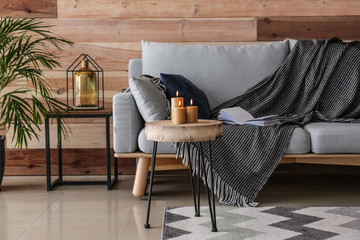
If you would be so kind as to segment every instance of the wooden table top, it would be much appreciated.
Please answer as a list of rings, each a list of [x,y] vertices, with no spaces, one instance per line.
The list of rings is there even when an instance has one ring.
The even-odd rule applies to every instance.
[[[149,122],[145,124],[145,137],[147,140],[161,142],[191,142],[208,141],[217,139],[222,137],[222,122],[214,120],[205,120],[199,119],[197,123],[174,124],[169,120]]]
[[[46,116],[51,117],[56,117],[60,115],[63,117],[77,117],[82,115],[95,116],[93,117],[99,116],[112,115],[112,109],[102,109],[98,110],[70,110],[67,112],[63,111],[59,114],[55,112],[48,112],[47,111]]]

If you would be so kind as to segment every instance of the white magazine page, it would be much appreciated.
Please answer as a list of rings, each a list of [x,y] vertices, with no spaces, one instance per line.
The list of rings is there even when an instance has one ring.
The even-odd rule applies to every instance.
[[[278,118],[278,115],[272,115],[255,118],[248,112],[242,108],[240,107],[231,107],[233,108],[228,108],[220,110],[218,117],[218,120],[225,122],[223,123],[234,124],[244,125],[251,126],[249,125],[256,126],[268,126],[281,123],[280,122]]]
[[[232,121],[237,124],[241,124],[248,120],[251,120],[255,118],[248,112],[242,108],[240,107],[234,107],[232,108],[221,109],[220,112],[218,119],[223,121],[228,122]]]

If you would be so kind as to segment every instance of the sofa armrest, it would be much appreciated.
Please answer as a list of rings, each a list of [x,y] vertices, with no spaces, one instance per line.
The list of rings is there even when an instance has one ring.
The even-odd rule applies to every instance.
[[[144,126],[144,121],[141,116],[139,112],[132,94],[130,93],[119,93],[113,96],[113,138],[114,152],[133,152],[137,150],[138,146],[138,136],[140,131]]]

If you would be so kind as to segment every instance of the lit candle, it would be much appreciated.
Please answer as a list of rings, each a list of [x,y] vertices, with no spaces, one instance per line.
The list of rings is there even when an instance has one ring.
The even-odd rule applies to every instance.
[[[184,105],[183,98],[181,97],[177,97],[179,96],[179,92],[177,90],[176,92],[176,97],[172,98],[171,99],[171,118],[173,118],[173,114],[174,110],[172,109],[179,107],[183,107]]]
[[[196,106],[192,106],[193,105],[193,101],[191,98],[190,105],[190,106],[186,106],[186,119],[187,123],[197,123],[198,121],[198,107]]]
[[[186,123],[186,111],[185,107],[182,106],[180,107],[173,108],[172,115],[172,123],[175,124],[182,124]],[[182,103],[181,102],[181,100],[179,100],[178,105],[179,107]]]

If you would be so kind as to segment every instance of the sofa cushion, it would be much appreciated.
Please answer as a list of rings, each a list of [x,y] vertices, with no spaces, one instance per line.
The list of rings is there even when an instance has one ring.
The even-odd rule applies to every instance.
[[[113,96],[113,146],[115,152],[134,152],[138,147],[138,135],[140,131],[144,126],[144,122],[139,112],[132,94],[130,93],[118,93]]]
[[[139,77],[132,77],[129,82],[129,86],[135,100],[140,113],[144,120],[148,122],[160,120],[164,120],[168,115],[167,106],[165,96],[162,95],[161,91],[154,83],[150,81],[150,78],[143,76]]]
[[[311,139],[311,151],[318,154],[337,153],[360,153],[360,123],[333,123],[317,122],[308,124],[304,127],[307,132],[309,132]]]
[[[205,92],[209,100],[211,109],[226,101],[231,99],[243,93],[250,88],[275,71],[284,61],[289,52],[289,40],[282,41],[263,44],[257,44],[242,46],[222,46],[200,45],[185,45],[150,42],[142,41],[142,70],[143,74],[148,74],[158,78],[161,73],[180,74],[189,79],[199,88]]]
[[[292,39],[288,39],[289,43],[289,47],[290,51],[292,50],[298,41],[299,40]]]
[[[304,154],[310,152],[310,136],[304,129],[300,127],[296,127],[293,132],[287,149],[285,152],[285,154]]]
[[[179,74],[165,74],[161,73],[160,78],[161,82],[166,86],[166,94],[169,99],[176,96],[176,91],[179,91],[179,96],[184,98],[184,105],[186,106],[190,105],[190,100],[193,99],[194,106],[198,106],[198,119],[210,119],[210,111],[211,111],[207,96],[203,91],[193,84],[190,80]]]
[[[288,154],[304,154],[309,152],[310,150],[310,138],[309,134],[302,128],[299,127],[295,128],[292,135],[287,149],[285,153]],[[138,145],[140,150],[147,153],[152,153],[153,146],[153,142],[151,141],[147,141],[145,138],[145,129],[142,129],[139,135],[138,140]],[[175,153],[175,148],[171,146],[171,143],[159,142],[158,145],[158,153]]]

